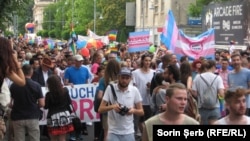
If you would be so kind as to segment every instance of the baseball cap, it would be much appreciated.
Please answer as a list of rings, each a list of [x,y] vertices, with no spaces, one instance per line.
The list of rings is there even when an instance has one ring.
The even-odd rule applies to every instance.
[[[78,54],[74,56],[75,60],[78,61],[83,61],[84,60],[82,56]]]
[[[126,75],[131,76],[132,74],[130,69],[126,67],[122,67],[124,68],[121,68],[121,70],[119,74],[120,75]]]

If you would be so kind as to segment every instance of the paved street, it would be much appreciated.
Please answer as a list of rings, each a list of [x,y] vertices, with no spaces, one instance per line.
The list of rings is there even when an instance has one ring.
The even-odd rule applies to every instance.
[[[94,139],[94,124],[91,126],[87,126],[88,132],[88,136],[83,136],[83,141],[93,141]],[[47,137],[43,136],[41,137],[41,141],[50,141]],[[11,141],[13,140],[8,140],[8,134],[7,132],[4,140],[5,141]],[[28,139],[25,141],[30,141]],[[68,139],[67,141],[69,141]]]
[[[93,141],[94,139],[94,125],[90,126],[87,126],[88,132],[88,136],[83,136],[83,141]],[[49,141],[49,139],[47,137],[43,136],[41,137],[41,141]]]

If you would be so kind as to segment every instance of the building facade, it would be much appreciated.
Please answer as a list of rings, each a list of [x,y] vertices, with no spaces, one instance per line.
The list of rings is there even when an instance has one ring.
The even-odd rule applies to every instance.
[[[46,7],[50,4],[56,2],[56,0],[34,0],[33,15],[33,19],[34,19],[33,23],[35,23],[35,27],[34,31],[35,33],[40,30],[42,30],[43,16],[43,12],[45,7]]]
[[[188,7],[190,3],[194,3],[196,1],[194,0],[144,0],[136,0],[136,19],[135,30],[138,31],[150,31],[150,42],[151,42],[156,45],[160,45],[160,35],[162,31],[162,28],[165,23],[166,15],[167,15],[169,10],[173,11],[178,28],[184,30],[184,32],[194,31],[193,28],[197,28],[192,26],[188,26]],[[201,26],[202,25],[198,26],[198,33],[201,29]],[[195,33],[190,33],[193,34],[197,34]]]

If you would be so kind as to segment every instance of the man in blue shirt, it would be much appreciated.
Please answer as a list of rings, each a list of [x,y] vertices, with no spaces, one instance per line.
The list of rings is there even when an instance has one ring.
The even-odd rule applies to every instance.
[[[84,60],[82,56],[78,54],[74,56],[75,64],[71,66],[66,69],[65,71],[64,80],[64,84],[67,85],[71,85],[73,88],[73,85],[82,84],[87,84],[91,78],[91,74],[89,72],[88,68],[84,66],[83,65],[83,60]],[[87,134],[86,123],[83,123],[83,134]],[[74,136],[71,133],[70,138],[71,141],[76,140]],[[77,138],[80,135],[76,135]]]

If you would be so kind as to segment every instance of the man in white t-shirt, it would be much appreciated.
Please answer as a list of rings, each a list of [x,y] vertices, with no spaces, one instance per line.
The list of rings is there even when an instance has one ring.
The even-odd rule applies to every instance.
[[[114,94],[110,85],[106,88],[103,98],[103,99],[98,110],[99,113],[103,113],[108,112],[108,132],[107,141],[135,141],[134,130],[134,121],[133,123],[134,118],[133,116],[134,114],[140,116],[142,116],[144,113],[142,106],[142,99],[140,93],[138,89],[132,85],[129,85],[129,84],[131,80],[131,70],[128,68],[122,68],[119,75],[118,79],[118,83],[112,84],[111,85],[112,85],[114,89]],[[122,107],[127,107],[125,108]]]
[[[138,117],[135,118],[135,124],[136,124],[135,128],[139,127],[141,133],[143,131],[142,126],[145,120],[146,120],[149,118],[153,115],[150,105],[151,105],[151,95],[150,93],[151,81],[154,75],[155,71],[156,70],[151,69],[150,64],[151,66],[152,60],[152,56],[148,54],[145,54],[141,56],[140,68],[136,69],[137,70],[132,71],[133,82],[140,92],[142,99],[142,103],[144,112],[144,116]]]

